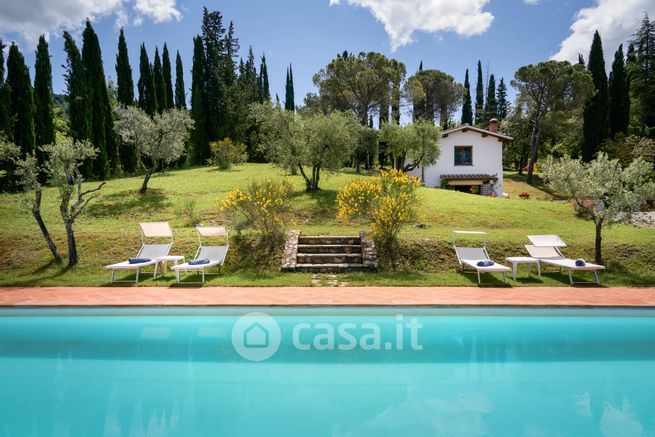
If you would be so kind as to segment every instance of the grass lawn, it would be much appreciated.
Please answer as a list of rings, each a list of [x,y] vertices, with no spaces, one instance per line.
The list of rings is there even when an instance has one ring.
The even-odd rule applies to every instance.
[[[174,230],[175,242],[171,253],[192,257],[198,242],[195,232],[182,212],[186,203],[195,199],[197,211],[203,224],[224,224],[233,229],[228,217],[220,212],[218,203],[232,188],[245,186],[250,180],[284,177],[280,170],[265,164],[246,164],[224,172],[208,167],[166,172],[152,177],[147,195],[138,195],[141,177],[111,180],[76,223],[76,235],[81,262],[73,270],[51,265],[47,247],[20,194],[0,194],[0,285],[107,285],[110,274],[102,268],[106,264],[135,256],[140,246],[139,221],[169,221]],[[523,254],[527,234],[557,233],[570,245],[565,252],[569,256],[593,259],[593,223],[574,217],[570,203],[554,199],[542,186],[527,187],[520,176],[507,173],[505,191],[511,195],[509,199],[489,198],[432,188],[420,188],[423,201],[421,222],[428,227],[407,227],[403,234],[403,253],[399,260],[399,271],[337,275],[336,281],[356,285],[471,285],[476,283],[474,274],[458,274],[456,258],[450,244],[451,230],[483,230],[489,233],[489,249],[492,259],[501,260],[506,256]],[[655,285],[655,232],[651,229],[620,225],[604,230],[604,255],[608,271],[601,274],[602,283],[610,285]],[[291,227],[300,229],[307,234],[353,234],[368,227],[366,223],[353,223],[347,226],[336,219],[335,200],[338,188],[353,178],[366,177],[347,173],[323,177],[322,191],[316,194],[304,193],[304,181],[299,177],[289,177],[295,188],[292,200],[294,215]],[[266,271],[256,268],[263,256],[257,249],[231,241],[230,253],[222,274],[209,280],[210,285],[253,286],[312,285],[312,274],[282,273],[273,268]],[[44,195],[43,216],[61,251],[66,252],[65,234],[58,210],[56,190],[48,189]],[[568,285],[568,277],[551,271],[542,281],[520,277],[511,285]],[[169,285],[175,281],[170,271],[165,277],[143,280],[139,285]],[[519,199],[517,194],[523,191],[531,192],[530,200]],[[318,275],[322,284],[336,279]],[[499,281],[488,276],[487,281]]]

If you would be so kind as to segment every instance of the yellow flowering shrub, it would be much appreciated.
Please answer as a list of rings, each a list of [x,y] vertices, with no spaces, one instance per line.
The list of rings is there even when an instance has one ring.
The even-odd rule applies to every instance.
[[[360,217],[370,221],[374,238],[383,251],[395,251],[398,241],[398,235],[403,225],[416,220],[418,213],[419,200],[417,190],[420,184],[419,179],[408,175],[402,171],[393,169],[385,172],[381,172],[379,176],[364,180],[352,182],[341,188],[337,196],[337,203],[338,217],[345,222]]]
[[[289,198],[293,187],[287,180],[279,181],[268,180],[263,182],[254,181],[244,190],[237,188],[229,192],[227,196],[221,203],[221,210],[231,212],[238,216],[237,230],[240,231],[245,228],[249,228],[259,233],[262,239],[274,241],[281,239],[284,234],[286,220],[289,214]]]

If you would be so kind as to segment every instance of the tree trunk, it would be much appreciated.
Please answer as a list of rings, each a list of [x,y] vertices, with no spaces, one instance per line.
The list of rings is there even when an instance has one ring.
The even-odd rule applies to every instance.
[[[143,183],[141,188],[139,191],[140,194],[145,194],[147,190],[147,186],[152,174],[152,170],[146,170],[144,177]]]
[[[32,213],[46,241],[48,246],[51,251],[56,263],[62,263],[62,258],[58,251],[56,245],[52,239],[46,226],[42,218],[40,208],[41,208],[42,192],[41,190],[35,190],[35,196],[34,203],[32,209]]]
[[[74,266],[78,264],[78,257],[73,227],[74,223],[68,220],[65,222],[66,234],[67,232],[68,252],[68,266],[70,267]]]
[[[595,223],[595,231],[596,229],[595,238],[595,263],[600,264],[602,263],[602,231],[603,221],[602,219]]]
[[[532,130],[530,145],[531,149],[530,156],[527,173],[527,183],[531,185],[532,184],[534,165],[536,161],[537,157],[538,144],[540,135],[540,129],[539,125],[540,121],[540,117],[538,113],[535,118],[535,122]]]

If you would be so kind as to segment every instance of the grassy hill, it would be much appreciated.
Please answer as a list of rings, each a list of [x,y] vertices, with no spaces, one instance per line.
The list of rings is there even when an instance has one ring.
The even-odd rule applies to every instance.
[[[103,285],[108,283],[109,275],[102,267],[135,255],[140,245],[138,222],[143,221],[169,221],[174,230],[175,242],[171,253],[193,256],[197,243],[196,235],[183,212],[189,201],[196,201],[195,209],[204,224],[225,224],[233,231],[229,218],[220,213],[218,204],[230,189],[246,186],[249,180],[283,177],[281,170],[265,164],[246,164],[224,172],[209,167],[166,172],[152,177],[148,194],[138,195],[141,178],[126,178],[109,181],[75,226],[81,260],[80,265],[70,270],[50,264],[50,254],[21,194],[0,194],[0,285]],[[403,253],[400,260],[400,271],[339,275],[336,280],[355,285],[468,285],[476,283],[474,276],[457,273],[457,262],[450,244],[451,230],[483,230],[489,232],[489,251],[493,259],[502,260],[506,256],[523,254],[527,234],[558,233],[570,246],[564,253],[572,257],[593,258],[593,224],[574,216],[571,206],[565,201],[532,199],[554,199],[551,195],[538,187],[528,189],[519,177],[509,176],[506,189],[511,194],[530,190],[532,200],[490,198],[432,188],[420,188],[423,201],[421,222],[428,227],[407,227],[403,234]],[[601,276],[604,284],[655,285],[655,232],[651,229],[620,225],[606,230],[604,236],[604,257],[609,270]],[[292,200],[294,216],[290,227],[301,229],[304,233],[353,234],[368,227],[366,223],[354,223],[347,226],[336,219],[335,199],[338,188],[352,179],[366,176],[343,173],[323,178],[321,193],[306,194],[301,177],[290,177],[295,189]],[[232,242],[227,264],[221,276],[211,278],[210,285],[311,285],[313,276],[307,274],[283,274],[273,268],[263,272],[256,267],[261,256],[245,245]],[[65,235],[58,211],[56,190],[48,189],[44,196],[44,217],[61,251],[65,251]],[[520,278],[513,285],[560,285],[568,280],[563,274],[549,273],[543,280]],[[170,271],[164,278],[144,280],[140,285],[168,285],[175,281]]]

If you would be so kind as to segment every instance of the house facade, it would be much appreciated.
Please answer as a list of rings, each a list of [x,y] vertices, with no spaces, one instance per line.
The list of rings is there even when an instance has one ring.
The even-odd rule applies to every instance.
[[[448,188],[475,194],[488,195],[494,194],[501,198],[503,194],[503,143],[513,141],[511,137],[498,132],[498,120],[492,118],[488,129],[465,125],[444,131],[439,144],[441,151],[440,156],[436,163],[427,167],[418,167],[410,173],[422,179],[423,183],[428,186]]]

